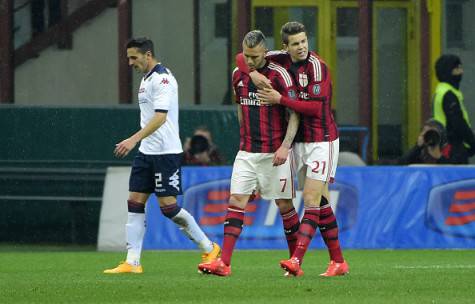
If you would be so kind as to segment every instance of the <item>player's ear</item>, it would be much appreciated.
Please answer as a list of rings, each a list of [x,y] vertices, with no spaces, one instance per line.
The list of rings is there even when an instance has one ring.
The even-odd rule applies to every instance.
[[[284,43],[282,44],[283,50],[288,51],[288,45]]]

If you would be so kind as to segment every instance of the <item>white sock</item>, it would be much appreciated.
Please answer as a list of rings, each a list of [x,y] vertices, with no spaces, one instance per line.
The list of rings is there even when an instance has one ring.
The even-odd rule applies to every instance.
[[[180,230],[191,240],[204,252],[208,253],[212,251],[213,247],[213,244],[204,233],[198,225],[195,220],[193,216],[187,211],[182,207],[180,211],[176,216],[172,218],[173,222],[178,225]]]
[[[127,263],[135,266],[140,265],[140,260],[142,248],[143,240],[145,232],[145,213],[136,213],[128,212],[128,220],[126,225],[127,243],[127,257],[126,261]]]

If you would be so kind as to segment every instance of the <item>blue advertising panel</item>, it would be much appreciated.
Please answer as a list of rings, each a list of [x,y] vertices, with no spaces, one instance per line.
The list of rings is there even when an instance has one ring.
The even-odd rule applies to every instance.
[[[340,241],[343,248],[475,248],[475,169],[468,167],[442,167],[342,167],[337,170],[336,182],[330,186],[330,200],[336,214],[340,231]],[[231,167],[184,167],[183,172],[183,194],[179,199],[179,204],[191,213],[207,235],[214,241],[222,244],[223,224],[229,193]],[[273,202],[258,198],[246,207],[245,226],[236,247],[242,249],[287,249],[281,219],[277,208]],[[162,215],[155,197],[151,197],[147,205],[147,230],[144,242],[144,249],[196,249],[195,245],[182,234],[175,224]],[[302,196],[299,191],[293,202],[301,217],[303,213]],[[323,243],[318,233],[310,247],[322,249]]]

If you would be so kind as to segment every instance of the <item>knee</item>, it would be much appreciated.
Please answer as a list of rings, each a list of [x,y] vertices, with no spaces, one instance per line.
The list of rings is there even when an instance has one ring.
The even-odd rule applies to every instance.
[[[128,201],[127,199],[128,208],[128,212],[133,213],[145,213],[145,203],[143,203],[129,199]]]
[[[176,204],[167,205],[160,207],[162,214],[166,217],[172,219],[180,212],[181,208],[175,203]]]
[[[281,213],[285,213],[289,211],[294,208],[294,206],[292,200],[275,200],[275,202],[279,209]]]
[[[320,206],[320,202],[321,194],[320,194],[313,192],[304,192],[303,195],[304,205],[307,206],[316,207]]]
[[[246,196],[236,195],[231,195],[229,199],[229,206],[239,207],[239,208],[243,209],[246,207],[249,197],[250,196],[244,197]]]

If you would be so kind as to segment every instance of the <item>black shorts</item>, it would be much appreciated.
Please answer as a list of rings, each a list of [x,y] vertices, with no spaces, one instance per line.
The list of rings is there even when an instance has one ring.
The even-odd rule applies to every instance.
[[[129,181],[129,192],[150,193],[155,192],[157,196],[161,197],[168,196],[176,196],[182,194],[181,183],[181,165],[183,157],[183,153],[177,154],[151,155],[146,155],[140,152],[138,152],[133,161],[131,174]]]

